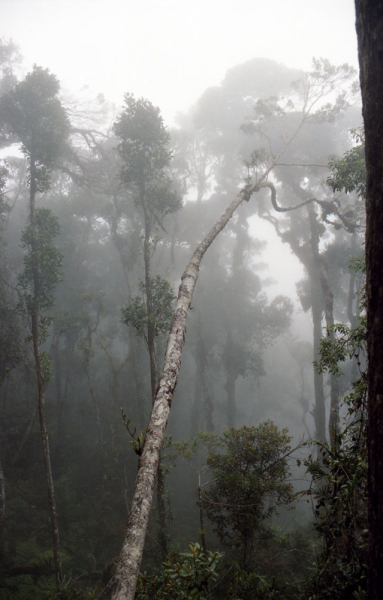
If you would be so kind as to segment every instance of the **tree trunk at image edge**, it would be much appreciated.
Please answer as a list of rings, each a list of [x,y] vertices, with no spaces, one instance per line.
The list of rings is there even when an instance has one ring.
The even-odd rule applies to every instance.
[[[40,424],[40,428],[43,445],[44,463],[47,482],[51,516],[51,524],[56,584],[59,589],[62,579],[61,559],[58,524],[50,455],[49,440],[46,427],[45,414],[44,384],[43,371],[39,342],[40,337],[39,326],[39,316],[38,312],[40,289],[38,268],[38,264],[34,260],[32,271],[33,282],[34,304],[31,316],[31,323],[33,350],[34,354],[37,379],[38,405]],[[34,173],[35,169],[33,158],[31,156],[30,163],[30,221],[33,233],[32,238],[31,250],[33,254],[37,255],[36,242],[36,223],[35,206],[36,182]]]
[[[0,566],[3,559],[4,553],[4,537],[5,515],[5,505],[6,501],[5,486],[5,480],[3,468],[2,463],[2,441],[0,437]]]
[[[356,0],[356,26],[358,38],[359,59],[365,133],[366,180],[366,241],[367,341],[368,363],[368,432],[367,436],[368,454],[368,519],[369,541],[368,580],[368,599],[373,600],[381,600],[383,596],[383,399],[383,2],[379,0]]]

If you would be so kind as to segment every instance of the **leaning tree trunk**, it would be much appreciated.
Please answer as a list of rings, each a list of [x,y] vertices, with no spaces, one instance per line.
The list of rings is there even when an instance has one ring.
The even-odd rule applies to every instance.
[[[383,599],[383,419],[383,237],[383,51],[383,2],[379,0],[356,0],[356,21],[365,132],[365,146],[367,179],[366,184],[366,214],[367,218],[366,231],[367,319],[368,383],[368,432],[367,436],[368,454],[368,519],[369,541],[368,580],[368,597],[372,600]]]
[[[199,272],[200,264],[205,253],[217,236],[224,228],[242,202],[250,200],[252,194],[259,191],[262,187],[273,187],[266,179],[276,163],[297,134],[303,123],[303,120],[275,158],[272,165],[268,167],[258,182],[253,184],[249,183],[240,192],[195,251],[183,274],[166,349],[164,366],[157,388],[137,474],[133,499],[125,537],[116,573],[116,583],[112,600],[133,600],[141,561],[152,502],[154,486],[170,408],[181,365],[182,349],[186,333],[186,320]],[[307,200],[293,207],[283,208],[278,207],[272,190],[272,203],[275,210],[285,212],[302,207],[313,200]]]
[[[181,364],[182,350],[185,338],[187,313],[191,302],[199,272],[200,264],[206,251],[220,232],[226,225],[239,205],[245,200],[249,199],[255,188],[245,188],[239,194],[195,251],[183,274],[166,350],[164,366],[155,397],[152,413],[146,433],[146,437],[139,464],[130,516],[116,574],[116,585],[112,600],[133,600],[143,551],[161,450],[174,390],[176,385]]]

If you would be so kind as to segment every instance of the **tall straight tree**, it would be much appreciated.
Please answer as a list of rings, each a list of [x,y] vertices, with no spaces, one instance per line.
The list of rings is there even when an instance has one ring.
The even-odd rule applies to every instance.
[[[59,83],[56,77],[43,68],[35,66],[31,73],[11,91],[0,98],[0,124],[19,140],[28,163],[29,203],[29,217],[27,226],[23,233],[22,242],[26,252],[24,259],[24,270],[19,279],[19,284],[23,291],[24,306],[29,319],[37,379],[39,414],[50,507],[56,582],[58,589],[61,583],[62,575],[58,526],[48,435],[46,427],[44,398],[47,379],[47,359],[39,348],[46,335],[46,329],[50,321],[42,314],[53,305],[53,292],[60,277],[61,255],[52,243],[59,230],[58,221],[48,209],[36,209],[36,195],[48,191],[50,183],[50,173],[55,165],[63,145],[69,133],[69,121],[58,97]]]
[[[150,359],[151,386],[152,400],[154,398],[158,377],[155,354],[155,330],[153,316],[153,292],[151,258],[155,248],[156,240],[153,235],[155,226],[162,228],[162,223],[165,216],[176,211],[181,208],[181,201],[175,192],[166,171],[171,159],[171,154],[168,149],[170,136],[165,127],[159,109],[155,107],[146,99],[137,99],[131,94],[126,94],[124,110],[114,125],[114,130],[120,139],[118,150],[123,163],[121,174],[122,184],[132,191],[135,205],[142,211],[144,231],[143,240],[143,249],[145,268],[145,279],[146,307],[148,320],[147,343]]]
[[[152,277],[152,258],[156,245],[156,238],[153,234],[156,226],[163,229],[163,220],[167,215],[175,212],[181,208],[181,200],[174,190],[166,171],[172,157],[168,148],[170,136],[165,127],[159,109],[155,107],[146,99],[137,99],[131,94],[126,94],[124,110],[114,125],[114,130],[120,139],[118,150],[123,163],[121,174],[122,183],[131,191],[135,204],[140,210],[143,216],[143,251],[145,268],[146,328],[145,340],[148,350],[150,362],[151,397],[154,402],[158,379],[158,371],[156,363],[156,354],[155,339],[158,335],[156,328],[155,304],[159,300],[155,296],[154,283],[156,279]],[[157,497],[160,525],[160,541],[164,560],[167,553],[163,475],[159,465],[157,480]]]
[[[367,308],[368,391],[368,504],[369,540],[368,597],[372,600],[377,600],[383,597],[383,434],[383,320],[382,316],[383,278],[383,86],[383,0],[356,0],[356,25],[358,40],[359,62],[365,132],[366,184],[366,215],[367,219],[366,238]]]

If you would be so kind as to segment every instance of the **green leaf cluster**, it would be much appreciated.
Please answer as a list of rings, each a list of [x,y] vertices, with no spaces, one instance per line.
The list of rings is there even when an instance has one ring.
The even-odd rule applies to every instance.
[[[114,131],[120,140],[117,148],[123,163],[121,171],[121,179],[125,187],[133,189],[135,204],[145,209],[145,218],[149,218],[149,212],[157,220],[161,222],[165,215],[181,209],[181,200],[172,188],[171,182],[165,171],[171,161],[171,154],[168,149],[170,136],[165,127],[159,109],[143,98],[137,99],[131,94],[125,94],[125,109],[114,124]]]
[[[316,518],[314,526],[323,543],[323,549],[318,558],[317,573],[311,585],[311,600],[342,598],[364,598],[366,593],[367,529],[367,427],[366,419],[367,409],[367,379],[359,357],[365,353],[366,333],[366,320],[363,316],[355,328],[339,324],[331,328],[335,336],[322,339],[320,349],[321,357],[317,367],[322,371],[333,373],[341,373],[339,363],[349,359],[356,361],[360,371],[360,378],[353,383],[352,390],[343,400],[343,405],[346,411],[343,427],[337,432],[333,445],[315,443],[320,452],[317,457],[310,456],[305,462],[306,468],[312,479],[312,485],[306,493],[313,499],[314,513]]]
[[[47,70],[35,65],[32,72],[30,73],[8,93],[2,95],[0,99],[0,125],[22,142],[22,150],[29,160],[30,164],[34,164],[34,176],[38,192],[45,192],[49,187],[49,179],[50,171],[55,165],[63,149],[64,142],[69,134],[69,121],[65,111],[58,97],[60,86],[56,77]]]
[[[208,516],[215,526],[216,532],[224,543],[233,543],[244,550],[246,554],[251,551],[255,532],[261,529],[262,522],[275,511],[278,505],[291,503],[294,498],[291,484],[286,481],[289,475],[289,470],[286,455],[290,449],[289,443],[291,439],[286,430],[281,430],[269,419],[258,426],[244,426],[240,428],[231,428],[222,435],[221,453],[213,453],[208,456],[207,463],[214,476],[214,483],[203,496],[202,502]]]
[[[121,320],[125,325],[133,327],[136,331],[137,335],[143,338],[147,341],[147,333],[149,324],[152,325],[154,332],[154,337],[158,337],[168,332],[170,328],[173,311],[173,303],[176,298],[169,282],[160,275],[151,279],[153,314],[147,314],[146,303],[146,287],[143,281],[139,282],[141,295],[133,297],[130,303],[121,310],[122,316]]]
[[[189,552],[183,553],[173,552],[164,565],[163,572],[158,576],[149,576],[145,573],[139,576],[136,594],[136,600],[168,599],[179,600],[203,599],[207,600],[212,597],[209,590],[209,584],[217,579],[216,565],[222,556],[219,552],[204,551],[198,543],[189,544]]]
[[[54,291],[57,284],[61,279],[61,271],[63,258],[61,253],[52,241],[59,234],[60,228],[57,217],[47,208],[38,208],[36,212],[35,227],[29,222],[22,234],[22,246],[27,251],[24,257],[24,269],[18,278],[18,283],[23,293],[23,303],[28,313],[46,311],[54,305]],[[37,272],[37,281],[33,276]]]
[[[362,129],[351,130],[352,136],[356,142],[355,146],[340,158],[331,158],[329,165],[332,171],[332,175],[327,178],[327,184],[331,187],[334,192],[339,191],[351,192],[356,191],[359,197],[365,198],[366,190],[365,146],[364,133]]]

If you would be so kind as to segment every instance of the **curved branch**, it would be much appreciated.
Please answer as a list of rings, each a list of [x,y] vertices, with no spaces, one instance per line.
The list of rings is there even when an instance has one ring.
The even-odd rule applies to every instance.
[[[276,167],[281,166],[292,167],[290,166],[305,167],[316,167],[329,168],[328,164],[316,163],[279,163],[281,162],[273,164]]]
[[[288,207],[282,207],[278,206],[276,199],[276,189],[273,183],[269,182],[265,182],[256,186],[254,191],[258,191],[262,188],[267,187],[271,190],[271,202],[274,209],[278,212],[288,212],[302,207],[317,200],[313,197],[312,197],[294,206]]]

